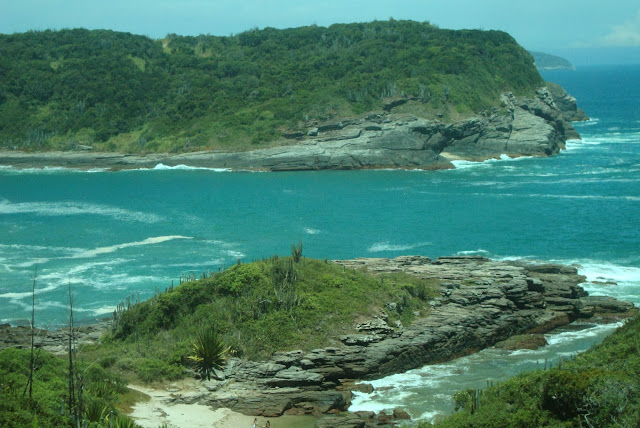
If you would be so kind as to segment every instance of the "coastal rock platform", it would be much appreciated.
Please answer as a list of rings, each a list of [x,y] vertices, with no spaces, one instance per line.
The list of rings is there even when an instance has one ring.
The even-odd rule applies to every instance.
[[[219,379],[208,384],[208,393],[200,396],[198,402],[215,408],[224,407],[244,414],[266,416],[312,414],[318,416],[348,410],[353,391],[364,386],[355,384],[355,380],[373,379],[469,354],[494,345],[515,335],[546,332],[579,319],[607,322],[627,317],[637,312],[633,304],[610,298],[588,296],[579,284],[585,281],[574,266],[539,264],[523,261],[493,261],[480,256],[442,257],[434,260],[419,256],[405,256],[392,259],[374,258],[334,261],[350,269],[365,269],[375,273],[402,271],[426,279],[438,279],[441,283],[441,296],[432,300],[429,313],[416,319],[411,325],[391,327],[386,324],[384,313],[367,324],[365,335],[379,336],[374,340],[353,340],[349,337],[342,338],[345,346],[302,351],[276,352],[268,361],[256,362],[233,359]],[[350,419],[358,420],[349,426],[377,426],[379,414],[370,420],[371,415],[354,415]]]

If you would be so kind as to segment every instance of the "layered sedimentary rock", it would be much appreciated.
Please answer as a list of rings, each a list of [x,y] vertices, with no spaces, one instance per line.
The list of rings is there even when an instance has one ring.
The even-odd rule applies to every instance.
[[[412,256],[393,259],[360,259],[336,262],[348,268],[365,268],[373,272],[403,271],[426,279],[438,278],[442,285],[442,296],[431,301],[432,310],[408,326],[387,324],[389,311],[402,310],[400,302],[390,302],[381,314],[370,321],[358,325],[359,334],[340,337],[345,346],[304,351],[276,352],[270,360],[261,362],[234,360],[227,368],[224,379],[210,383],[210,393],[201,395],[200,402],[216,407],[228,407],[246,414],[272,416],[288,413],[307,413],[320,414],[349,408],[354,379],[372,379],[471,353],[493,345],[514,335],[525,333],[541,333],[581,318],[597,319],[628,316],[635,311],[633,304],[609,298],[590,297],[578,284],[585,280],[574,267],[550,264],[532,264],[524,262],[499,262],[480,257],[443,257],[432,261],[427,257]]]
[[[412,100],[403,99],[389,102],[381,112],[371,113],[363,118],[327,123],[310,123],[305,131],[294,131],[282,133],[285,145],[243,152],[228,152],[214,151],[173,154],[127,155],[114,153],[70,152],[27,154],[20,152],[0,152],[0,165],[11,165],[15,167],[58,166],[81,168],[97,167],[114,169],[131,168],[152,168],[160,163],[169,166],[184,165],[199,167],[279,171],[290,170],[386,168],[453,169],[452,160],[464,160],[481,161],[506,155],[511,157],[528,156],[550,156],[564,148],[567,139],[579,137],[569,120],[586,120],[586,115],[576,108],[575,99],[555,84],[551,91],[544,87],[540,88],[534,97],[525,99],[506,94],[502,96],[501,106],[475,117],[451,123],[425,119],[409,114],[395,113],[396,107]]]

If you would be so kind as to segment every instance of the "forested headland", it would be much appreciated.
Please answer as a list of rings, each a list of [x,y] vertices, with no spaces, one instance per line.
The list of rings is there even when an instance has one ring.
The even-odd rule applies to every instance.
[[[530,55],[505,32],[493,31],[440,29],[428,23],[390,20],[362,23],[333,25],[327,28],[312,26],[281,30],[271,28],[255,29],[227,37],[205,35],[188,37],[171,34],[161,40],[133,34],[102,30],[71,29],[0,35],[0,149],[30,151],[89,149],[130,153],[176,152],[208,149],[223,150],[247,150],[283,144],[283,133],[300,132],[317,123],[379,111],[395,100],[410,100],[403,108],[421,117],[447,120],[468,116],[499,104],[499,95],[506,91],[527,96],[543,83]]]

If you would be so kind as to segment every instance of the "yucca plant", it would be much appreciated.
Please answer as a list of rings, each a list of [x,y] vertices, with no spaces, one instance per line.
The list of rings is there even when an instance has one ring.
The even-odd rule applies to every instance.
[[[101,422],[108,418],[109,414],[109,409],[107,404],[103,400],[97,399],[92,399],[87,402],[85,406],[85,412],[84,417],[90,422]]]
[[[229,351],[229,347],[225,347],[224,343],[217,334],[214,327],[201,327],[192,343],[192,355],[187,357],[193,361],[196,369],[202,380],[206,379],[209,380],[214,369],[222,370],[226,362],[226,355]]]

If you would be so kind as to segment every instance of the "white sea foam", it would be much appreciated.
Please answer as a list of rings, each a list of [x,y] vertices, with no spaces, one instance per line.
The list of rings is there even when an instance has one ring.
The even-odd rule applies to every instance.
[[[305,233],[311,235],[316,235],[321,233],[322,232],[318,229],[310,228],[304,228]]]
[[[476,162],[464,160],[452,160],[451,162],[454,166],[456,170],[464,169],[473,168],[481,166],[485,166],[489,164],[489,161],[480,162]],[[447,171],[449,170],[444,170]]]
[[[398,251],[405,251],[427,246],[432,245],[430,242],[424,242],[412,244],[393,244],[387,241],[385,242],[380,242],[372,244],[367,250],[369,252],[373,252]]]
[[[600,121],[600,119],[598,118],[590,118],[589,120],[585,121],[577,122],[573,122],[574,127],[578,127],[589,126],[597,125]]]
[[[72,258],[89,258],[104,254],[112,253],[125,248],[157,244],[178,239],[192,239],[194,238],[178,235],[170,235],[168,236],[151,237],[140,241],[132,242],[97,248],[78,253],[72,256]]]
[[[198,167],[194,167],[181,164],[173,166],[169,166],[159,163],[152,169],[155,170],[206,170],[216,172],[228,172],[232,169],[224,168],[216,168]]]
[[[95,289],[122,290],[131,290],[136,288],[131,285],[156,283],[160,282],[163,278],[157,276],[141,275],[133,275],[124,273],[122,274],[108,274],[92,276],[90,279],[77,279],[80,283],[88,285]]]
[[[502,197],[518,197],[522,198],[526,197],[535,198],[547,198],[570,199],[599,200],[624,200],[636,202],[636,201],[640,201],[640,196],[630,195],[621,195],[617,196],[609,195],[579,195],[557,194],[530,194],[498,193],[494,194],[486,193],[472,193],[473,196],[480,196],[487,197],[485,196]]]
[[[499,158],[494,158],[479,162],[463,160],[453,160],[450,162],[454,165],[455,169],[464,169],[480,167],[485,166],[485,167],[490,166],[498,162],[505,162],[503,161],[515,162],[533,158],[530,156],[523,156],[511,157],[505,154],[501,154]]]
[[[0,250],[8,250],[12,252],[15,250],[25,250],[31,253],[37,251],[45,251],[49,252],[54,251],[71,252],[75,252],[79,250],[78,248],[67,247],[45,246],[34,245],[24,244],[0,244]]]
[[[614,132],[612,133],[608,133],[598,136],[597,140],[603,143],[613,144],[617,144],[634,143],[640,142],[640,132],[632,132],[618,133]]]
[[[464,365],[466,359],[459,359],[464,363],[462,365],[454,363],[428,365],[418,369],[410,370],[406,372],[387,376],[383,378],[366,382],[372,385],[375,390],[371,393],[354,393],[355,396],[350,407],[350,411],[371,411],[378,412],[382,410],[388,410],[403,405],[408,397],[416,394],[412,389],[424,387],[436,388],[448,378],[455,376],[468,369]]]
[[[600,337],[603,333],[610,332],[623,325],[623,322],[599,325],[593,327],[576,331],[569,331],[545,335],[549,347],[550,346],[572,342],[578,339],[593,337],[594,338]]]
[[[180,268],[182,270],[202,270],[209,266],[213,266],[222,265],[226,260],[219,258],[217,259],[209,259],[201,261],[192,261],[181,263],[157,264],[147,266],[151,269]]]
[[[489,251],[482,249],[476,249],[478,250],[473,250],[459,251],[455,254],[460,256],[473,255],[489,255],[490,253]]]
[[[229,250],[225,250],[223,253],[229,256],[234,258],[241,259],[245,257],[245,254],[239,251]]]
[[[435,418],[443,414],[443,413],[436,411],[427,411],[418,416],[417,420],[423,420],[431,423],[434,422]]]
[[[27,202],[13,203],[5,199],[0,201],[0,214],[10,215],[15,214],[33,214],[41,216],[62,216],[85,215],[95,215],[106,216],[125,221],[135,221],[147,223],[154,223],[162,220],[162,217],[154,214],[128,210],[120,208],[105,205],[68,201],[70,202]]]
[[[75,307],[74,305],[74,312],[85,313],[89,313],[96,317],[99,316],[110,314],[114,313],[113,312],[116,308],[116,306],[110,305],[111,306],[106,306],[95,308],[89,308]]]
[[[592,261],[587,261],[585,262],[579,262],[581,267],[579,269],[580,274],[585,275],[589,282],[601,282],[605,281],[626,282],[637,282],[640,286],[640,268],[629,266],[622,266],[614,264]]]
[[[50,261],[52,259],[48,258],[35,258],[33,259],[11,265],[12,267],[19,268],[29,268],[34,266],[35,265],[42,265]]]
[[[50,175],[48,174],[69,173],[92,173],[105,172],[110,170],[106,168],[78,169],[76,168],[59,167],[55,167],[45,166],[41,168],[23,168],[15,167],[11,165],[2,165],[0,168],[1,172],[6,172],[13,175],[22,174],[43,174]]]
[[[0,298],[15,299],[21,299],[32,296],[32,291],[26,292],[9,292],[0,294]],[[58,288],[58,284],[51,284],[47,286],[42,288],[36,288],[35,292],[36,296],[47,292],[52,291]]]

